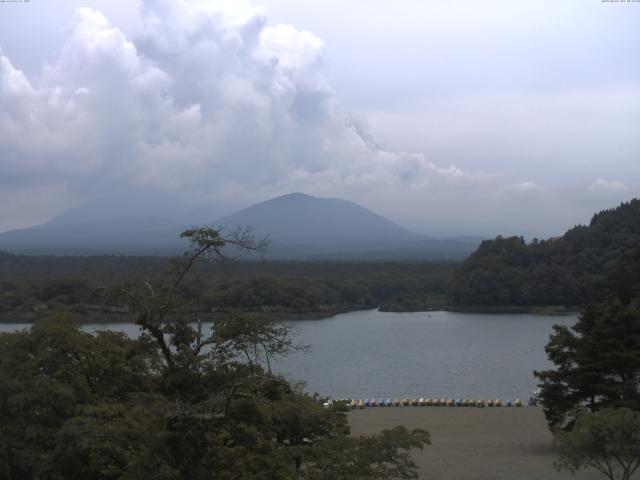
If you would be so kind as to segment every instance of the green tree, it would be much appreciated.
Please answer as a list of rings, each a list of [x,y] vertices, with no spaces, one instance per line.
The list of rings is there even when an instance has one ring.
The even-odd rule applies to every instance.
[[[418,479],[417,467],[411,458],[410,453],[412,449],[421,449],[430,444],[430,435],[425,431],[420,429],[408,430],[403,426],[399,426],[368,437],[356,437],[344,436],[323,441],[311,452],[311,460],[304,470],[303,478],[310,480],[329,480],[338,479],[342,480],[397,479]]]
[[[83,332],[69,318],[57,317],[32,325],[32,330],[0,335],[0,450],[0,459],[4,459],[4,469],[10,472],[9,478],[36,478],[44,472],[50,472],[52,453],[61,446],[59,435],[67,424],[93,405],[129,402],[138,395],[152,392],[155,387],[154,373],[157,363],[155,351],[142,341],[132,340],[119,333],[106,332],[93,335]]]
[[[600,408],[625,406],[640,411],[640,305],[637,300],[625,305],[617,299],[612,299],[605,303],[593,305],[586,308],[573,328],[554,325],[554,331],[546,348],[547,355],[557,368],[535,373],[541,381],[541,397],[548,423],[554,427],[568,423],[584,410],[594,411]]]
[[[373,437],[350,438],[345,406],[338,404],[328,409],[270,370],[272,358],[298,348],[290,339],[287,328],[258,317],[232,316],[217,320],[211,327],[203,325],[189,300],[182,296],[182,281],[209,254],[215,261],[223,258],[222,249],[229,245],[244,249],[262,248],[246,231],[226,238],[211,228],[189,230],[182,235],[192,241],[192,250],[175,262],[165,281],[130,284],[117,289],[117,294],[127,299],[142,331],[138,340],[114,332],[86,333],[66,317],[37,322],[29,331],[0,334],[0,475],[13,479],[124,479],[199,480],[329,478],[319,473],[338,464],[345,470],[356,464],[360,475],[342,478],[417,478],[417,468],[407,453],[428,443],[428,434],[421,430],[396,429]]]
[[[611,480],[629,480],[640,466],[640,413],[626,408],[612,409],[607,408],[596,412],[585,412],[580,414],[572,430],[568,432],[557,431],[554,436],[556,445],[560,453],[560,457],[556,464],[557,470],[566,469],[574,472],[586,467],[594,468]]]

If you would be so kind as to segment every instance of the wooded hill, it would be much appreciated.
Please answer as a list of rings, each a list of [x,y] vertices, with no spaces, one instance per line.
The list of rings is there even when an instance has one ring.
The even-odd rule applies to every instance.
[[[553,305],[578,306],[599,301],[606,297],[609,289],[608,280],[619,265],[620,259],[640,246],[640,199],[634,199],[613,209],[602,211],[594,215],[588,226],[579,225],[566,232],[562,237],[545,240],[534,240],[528,243],[521,237],[498,238],[482,242],[478,250],[462,263],[455,273],[450,286],[450,298],[453,305],[490,307],[497,306],[540,306]]]

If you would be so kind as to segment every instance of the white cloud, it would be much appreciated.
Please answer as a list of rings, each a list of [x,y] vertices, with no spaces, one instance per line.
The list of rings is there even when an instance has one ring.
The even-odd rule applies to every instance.
[[[63,180],[71,191],[100,191],[122,183],[209,192],[229,183],[274,190],[296,188],[298,181],[311,187],[331,177],[331,183],[367,187],[394,184],[472,183],[490,178],[492,174],[467,172],[453,166],[440,168],[422,155],[381,150],[344,111],[327,80],[323,64],[324,43],[312,34],[287,25],[267,26],[264,10],[243,2],[144,2],[141,33],[131,40],[99,12],[83,7],[76,12],[69,38],[56,61],[46,66],[37,87],[4,56],[0,57],[0,72],[2,109],[0,141],[4,155],[0,168],[3,178],[19,178],[28,185]]]
[[[491,209],[498,218],[511,197],[541,195],[543,188],[533,182],[518,182],[508,173],[483,169],[465,169],[422,153],[380,147],[357,119],[353,119],[339,100],[325,69],[325,43],[313,34],[286,24],[269,25],[265,10],[243,0],[208,1],[194,0],[143,0],[138,34],[127,35],[96,10],[81,8],[76,13],[66,43],[57,56],[37,75],[27,76],[0,52],[0,188],[49,191],[67,200],[107,193],[114,189],[150,187],[167,189],[243,205],[277,194],[300,190],[315,194],[345,197],[364,203],[406,223],[429,231],[430,221],[469,223],[468,232],[484,226],[474,222]],[[435,115],[417,134],[439,132],[437,124],[473,122],[474,133],[493,143],[502,130],[482,121],[483,106],[475,117]],[[466,143],[473,133],[470,129],[439,135],[440,144]],[[0,212],[0,229],[24,224]],[[600,185],[596,180],[592,189],[615,189],[615,185]]]
[[[627,187],[624,183],[620,181],[610,180],[599,178],[589,186],[589,190],[596,192],[611,192],[613,193],[626,191]]]

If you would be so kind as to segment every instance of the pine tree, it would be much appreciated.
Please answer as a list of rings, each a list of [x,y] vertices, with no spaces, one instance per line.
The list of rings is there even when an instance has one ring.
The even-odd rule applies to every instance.
[[[584,410],[595,411],[604,407],[626,407],[640,411],[640,298],[637,294],[640,290],[640,254],[636,252],[621,261],[611,281],[611,295],[606,302],[587,306],[576,325],[570,328],[563,326],[555,326],[546,349],[548,357],[556,365],[555,369],[534,373],[541,381],[542,401],[549,424],[553,427],[566,424]]]

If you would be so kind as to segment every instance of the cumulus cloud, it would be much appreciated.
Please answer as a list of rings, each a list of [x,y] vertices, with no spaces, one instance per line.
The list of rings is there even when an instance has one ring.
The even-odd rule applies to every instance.
[[[416,184],[437,181],[465,183],[486,179],[489,174],[465,172],[453,166],[440,168],[422,155],[381,150],[343,110],[324,73],[323,42],[312,34],[287,25],[268,26],[264,10],[242,1],[221,2],[182,1],[143,2],[141,32],[130,40],[100,12],[85,8],[77,10],[69,38],[56,61],[45,67],[39,83],[32,82],[5,56],[0,56],[0,143],[3,155],[0,178],[24,182],[65,181],[71,190],[98,190],[124,184],[210,191],[234,183],[256,187],[288,188],[297,182],[311,184],[327,180],[356,185],[374,185],[378,183]]]
[[[269,26],[265,10],[243,0],[202,1],[198,0],[143,0],[141,18],[138,34],[127,36],[100,12],[84,7],[76,12],[66,42],[59,55],[34,78],[29,78],[0,50],[0,186],[28,191],[58,192],[58,199],[81,199],[119,189],[153,187],[216,199],[231,198],[241,205],[293,190],[345,197],[364,202],[386,214],[417,225],[421,213],[443,211],[442,217],[461,212],[472,199],[485,201],[484,208],[497,208],[509,192],[539,192],[541,187],[531,182],[515,183],[502,172],[464,170],[453,165],[444,166],[420,153],[402,152],[380,147],[361,124],[348,114],[326,76],[323,41],[311,33],[283,24]],[[592,189],[621,189],[619,184],[597,179]],[[410,206],[414,213],[412,222],[403,212]],[[466,208],[477,218],[473,205]]]

